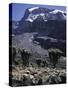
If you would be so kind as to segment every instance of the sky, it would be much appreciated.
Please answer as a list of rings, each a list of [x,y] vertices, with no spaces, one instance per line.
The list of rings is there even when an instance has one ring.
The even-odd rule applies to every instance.
[[[57,9],[61,10],[66,11],[66,7],[64,6],[56,6],[52,5],[54,6],[50,5],[45,5],[33,4],[25,4],[17,3],[13,3],[12,6],[12,20],[16,21],[20,21],[21,19],[24,15],[26,9],[29,8],[36,7],[40,7],[52,9]],[[11,12],[11,11],[10,10],[10,12]]]

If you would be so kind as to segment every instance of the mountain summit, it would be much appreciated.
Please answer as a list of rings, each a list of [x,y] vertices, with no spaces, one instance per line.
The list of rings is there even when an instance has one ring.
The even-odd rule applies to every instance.
[[[55,9],[50,9],[37,7],[32,7],[34,8],[28,8],[25,13],[24,17],[26,21],[32,22],[38,18],[39,17],[43,17],[41,18],[45,21],[50,20],[65,20],[66,18],[66,13],[63,11]]]

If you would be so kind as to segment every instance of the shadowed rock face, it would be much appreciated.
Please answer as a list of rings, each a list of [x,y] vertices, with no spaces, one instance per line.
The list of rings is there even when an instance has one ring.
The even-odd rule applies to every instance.
[[[63,51],[65,53],[63,54],[65,57],[66,53],[66,44],[65,40],[54,38],[49,37],[45,36],[42,37],[42,36],[35,38],[35,41],[39,42],[40,45],[45,49],[53,48],[57,48]]]

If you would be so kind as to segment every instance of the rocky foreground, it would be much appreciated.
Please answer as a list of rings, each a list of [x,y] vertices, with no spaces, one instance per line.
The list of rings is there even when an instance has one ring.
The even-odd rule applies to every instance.
[[[14,69],[13,67],[12,74],[10,72],[10,79],[12,79],[12,86],[23,86],[38,85],[42,85],[55,84],[59,84],[66,83],[66,70],[64,69],[60,70],[62,69],[55,69],[57,68],[52,69],[54,68],[50,68],[44,67],[46,68],[42,68],[38,67],[40,68],[36,67],[37,68],[33,67],[29,67],[25,68],[19,67],[15,67]]]

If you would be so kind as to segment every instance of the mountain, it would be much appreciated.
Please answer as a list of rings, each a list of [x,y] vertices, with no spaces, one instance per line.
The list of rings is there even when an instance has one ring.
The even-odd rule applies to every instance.
[[[59,10],[55,10],[51,11],[48,10],[44,12],[42,11],[34,13],[32,12],[34,11],[30,12],[30,13],[26,20],[27,21],[32,22],[38,18],[41,17],[45,22],[49,20],[65,20],[66,18],[65,13],[64,12]],[[45,8],[44,10],[46,10]]]
[[[59,10],[55,10],[51,9],[53,10],[45,8],[34,7],[34,8],[27,9],[25,13],[24,17],[26,21],[32,22],[38,18],[40,17],[46,22],[48,20],[65,20],[66,18],[66,13],[63,11]]]
[[[36,47],[35,47],[36,45],[38,49],[40,45],[40,47],[41,49],[40,49],[43,53],[42,49],[43,50],[44,47],[44,49],[53,48],[57,48],[61,49],[65,54],[66,50],[66,12],[64,11],[59,10],[55,9],[51,9],[36,7],[32,7],[34,8],[27,8],[25,12],[24,16],[20,21],[15,24],[14,22],[12,25],[13,29],[12,31],[14,32],[12,32],[15,36],[13,38],[13,44],[18,46],[22,47],[22,46],[29,49],[33,46],[34,48],[34,51]],[[30,36],[34,37],[33,38],[32,40]],[[36,48],[36,50],[38,53],[39,51]],[[34,42],[36,44],[34,47]],[[38,34],[33,34],[33,33],[37,33]],[[25,36],[25,41],[24,39]],[[24,38],[23,36],[24,34]],[[31,39],[31,43],[30,41]],[[39,46],[38,44],[39,42]]]
[[[45,33],[48,32],[52,32],[50,31],[54,32],[52,31],[56,32],[55,28],[56,30],[57,28],[57,33],[60,28],[60,30],[64,28],[65,28],[66,23],[65,25],[66,19],[66,13],[64,11],[51,9],[36,7],[32,8],[30,8],[26,9],[24,16],[21,20],[20,22],[19,20],[19,27],[13,30],[14,32],[12,33],[16,34],[20,34],[24,32],[36,32],[41,31],[38,29],[41,29],[42,32],[43,28]],[[42,24],[43,26],[42,28],[41,26]],[[39,25],[41,27],[38,28]],[[62,24],[63,28],[61,26]],[[52,30],[49,29],[53,28],[52,29]],[[35,30],[32,30],[33,29]]]

